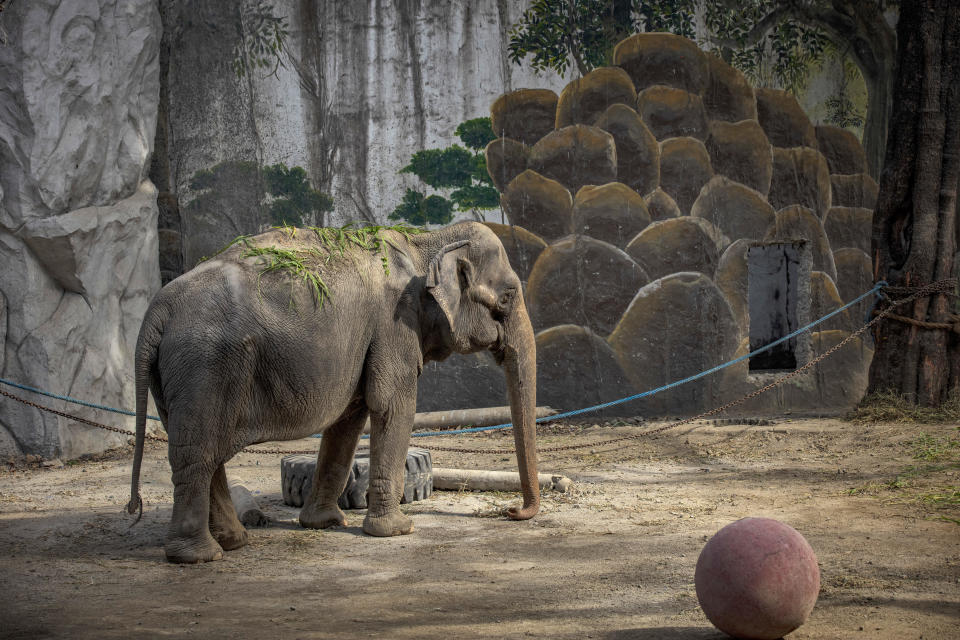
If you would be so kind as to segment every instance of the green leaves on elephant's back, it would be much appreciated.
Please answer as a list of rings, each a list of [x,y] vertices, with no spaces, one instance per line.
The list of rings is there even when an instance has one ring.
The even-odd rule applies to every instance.
[[[255,238],[242,236],[220,251],[216,256],[236,244],[243,244],[244,248],[240,254],[240,259],[258,258],[262,267],[257,280],[265,274],[278,271],[287,273],[294,282],[299,281],[311,287],[319,307],[333,295],[320,274],[320,268],[338,256],[344,256],[349,249],[354,248],[379,254],[385,274],[390,275],[387,245],[392,242],[381,234],[385,231],[394,231],[408,238],[425,230],[402,224],[390,226],[374,225],[356,228],[350,224],[340,227],[315,227],[299,228],[285,225],[274,228],[287,234],[293,240],[300,233],[304,234],[301,246],[283,247],[272,245],[258,246]]]
[[[320,276],[316,265],[309,264],[304,260],[309,260],[310,256],[319,256],[320,252],[316,249],[283,249],[275,246],[259,247],[249,246],[241,255],[241,259],[253,257],[263,258],[263,267],[258,278],[259,289],[259,278],[265,274],[276,271],[283,271],[311,286],[315,294],[318,305],[322,307],[325,300],[331,296],[329,289]],[[291,295],[291,305],[293,300]]]

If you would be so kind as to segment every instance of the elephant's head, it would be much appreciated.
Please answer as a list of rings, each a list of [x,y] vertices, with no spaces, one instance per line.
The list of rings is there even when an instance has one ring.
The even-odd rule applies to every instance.
[[[511,267],[501,242],[491,230],[477,223],[463,223],[436,233],[426,275],[426,289],[442,313],[442,341],[447,352],[469,353],[489,349],[505,369],[523,496],[523,508],[510,510],[509,516],[515,519],[529,519],[539,511],[539,492],[535,438],[536,375],[536,350],[533,331],[526,309],[520,280]]]

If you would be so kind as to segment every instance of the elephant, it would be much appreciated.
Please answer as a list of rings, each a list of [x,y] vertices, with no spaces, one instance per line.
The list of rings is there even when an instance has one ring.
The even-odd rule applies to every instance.
[[[540,508],[535,431],[536,358],[534,337],[520,283],[497,236],[482,223],[464,222],[426,233],[411,227],[370,227],[361,230],[281,227],[253,237],[240,237],[233,245],[162,287],[147,309],[135,349],[136,434],[129,513],[143,512],[138,480],[142,463],[148,388],[169,439],[168,455],[174,487],[174,504],[164,549],[170,562],[193,563],[216,560],[248,541],[231,502],[223,463],[247,446],[267,441],[296,439],[322,432],[314,483],[298,517],[302,527],[323,528],[346,524],[336,501],[343,491],[365,420],[371,418],[369,506],[361,529],[371,536],[411,534],[414,522],[400,511],[405,458],[416,407],[417,385],[424,363],[488,349],[505,372],[523,500],[506,514],[517,521],[532,518]]]

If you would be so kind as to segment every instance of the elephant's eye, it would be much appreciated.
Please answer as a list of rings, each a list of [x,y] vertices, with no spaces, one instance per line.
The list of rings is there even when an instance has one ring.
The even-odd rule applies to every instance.
[[[512,290],[508,290],[502,294],[499,300],[499,305],[502,307],[508,307],[514,297],[515,291],[511,289]]]

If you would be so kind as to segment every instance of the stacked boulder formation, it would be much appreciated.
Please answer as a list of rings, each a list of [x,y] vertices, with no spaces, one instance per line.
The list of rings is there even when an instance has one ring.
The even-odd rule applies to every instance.
[[[774,89],[753,89],[740,72],[681,36],[649,32],[625,39],[615,48],[612,67],[599,68],[568,84],[558,96],[550,90],[522,89],[501,96],[492,106],[492,124],[499,137],[486,148],[487,165],[510,225],[489,224],[499,236],[524,283],[538,348],[538,402],[562,409],[577,408],[654,388],[716,366],[748,351],[747,249],[758,242],[804,241],[810,288],[803,287],[802,318],[816,319],[871,287],[870,233],[878,185],[867,173],[864,151],[852,133],[830,126],[813,126],[792,94]],[[872,351],[864,341],[854,340],[842,352],[781,387],[753,400],[738,412],[839,411],[855,403],[863,392]],[[733,399],[769,381],[769,375],[750,374],[746,361],[723,372],[645,399],[608,409],[608,414],[678,415],[695,413]],[[839,341],[860,325],[865,309],[855,307],[802,341],[800,364]]]

